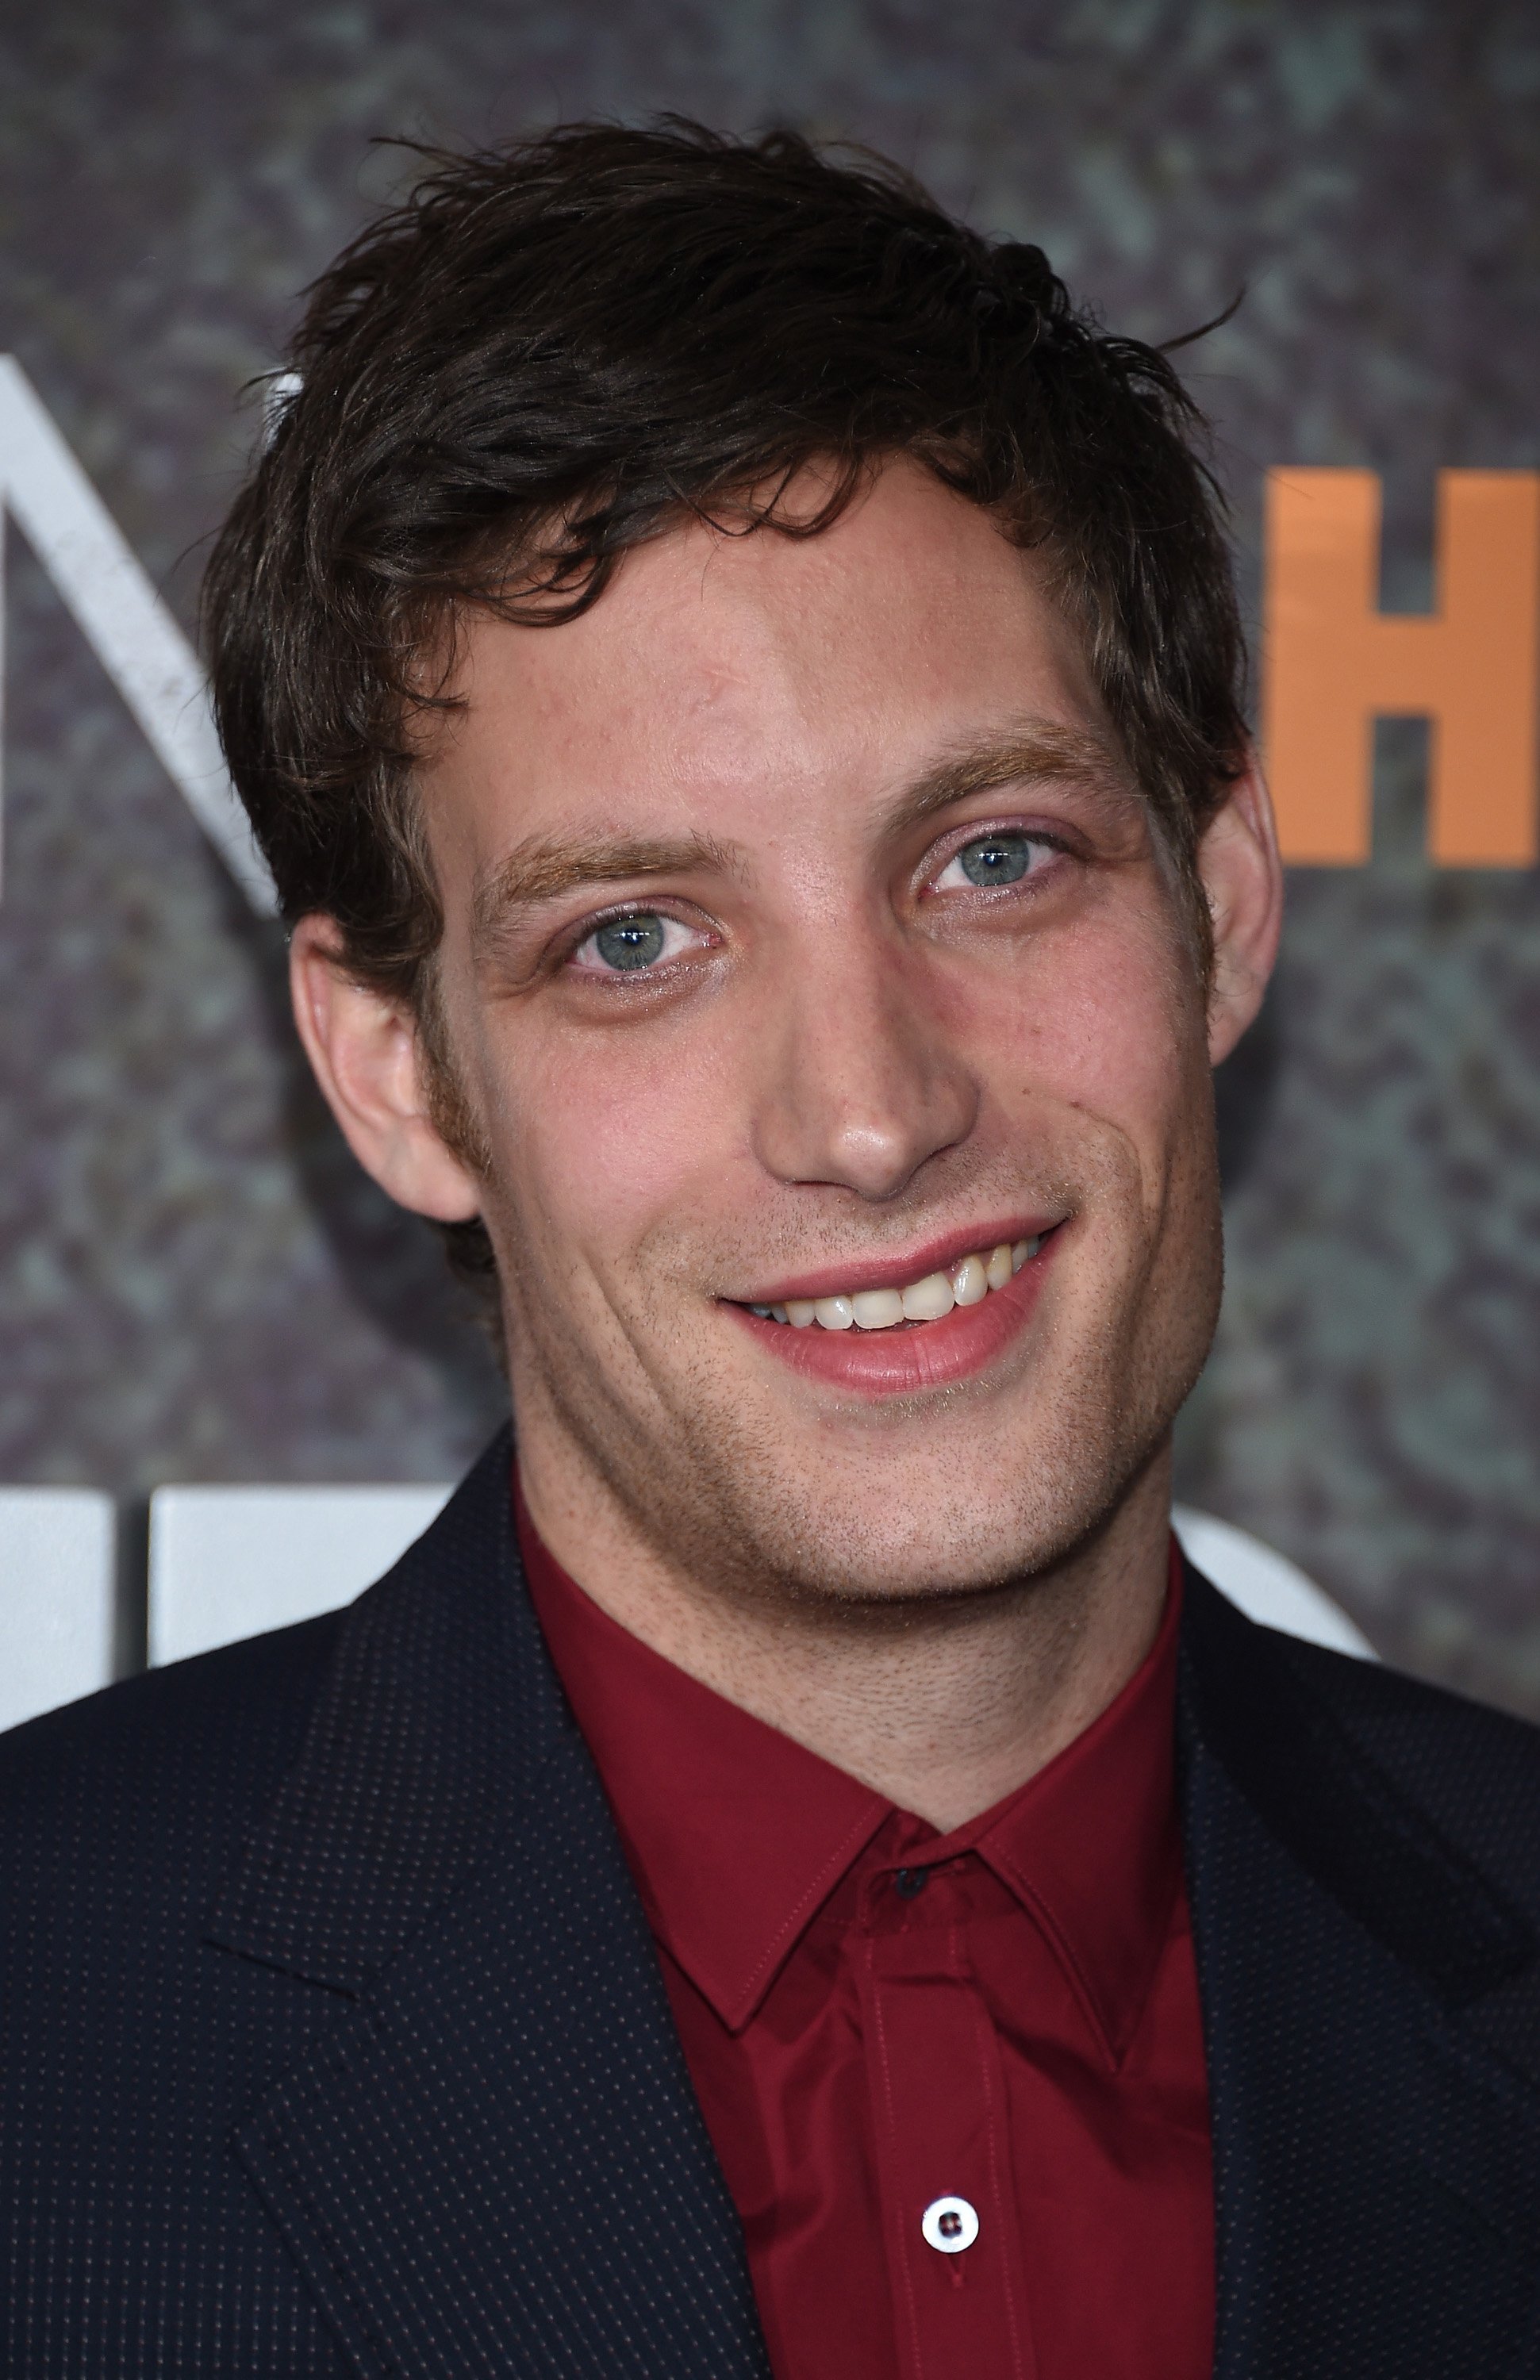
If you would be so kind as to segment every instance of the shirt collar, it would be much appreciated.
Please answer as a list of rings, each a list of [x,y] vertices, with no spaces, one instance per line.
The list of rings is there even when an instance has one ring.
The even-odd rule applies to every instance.
[[[533,1603],[563,1684],[606,1791],[653,1932],[732,2031],[745,2026],[812,1918],[894,1809],[884,1797],[692,1678],[612,1620],[553,1560],[515,1491],[519,1540]],[[1121,2059],[1143,2010],[1182,1878],[1174,1787],[1174,1715],[1181,1563],[1173,1555],[1162,1626],[1140,1670],[1091,1727],[1016,1792],[945,1838],[910,1819],[903,1829],[909,1863],[976,1851],[1037,1920],[1110,2061]]]
[[[1157,1637],[1137,1671],[1093,1724],[1015,1792],[928,1851],[931,1860],[953,1848],[974,1848],[1037,1919],[1111,2064],[1121,2063],[1143,2013],[1182,1885],[1182,1851],[1175,1787],[1175,1717],[1182,1564],[1174,1536],[1169,1552],[1167,1597]]]

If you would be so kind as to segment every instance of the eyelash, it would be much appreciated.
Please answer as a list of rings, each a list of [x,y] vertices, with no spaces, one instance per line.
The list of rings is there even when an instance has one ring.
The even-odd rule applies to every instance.
[[[584,921],[577,937],[567,944],[562,963],[574,974],[618,985],[653,983],[671,973],[674,965],[691,953],[681,952],[665,955],[653,965],[630,970],[596,964],[586,966],[577,965],[581,953],[610,927],[655,918],[666,928],[673,927],[685,933],[696,932],[710,941],[707,929],[692,926],[662,907],[636,903]]]
[[[667,976],[685,953],[665,955],[650,965],[630,970],[600,965],[577,965],[580,953],[608,928],[633,919],[657,918],[665,928],[677,927],[682,932],[703,932],[661,907],[633,904],[584,921],[578,937],[568,943],[562,963],[573,973],[621,986],[631,977],[637,988]],[[1062,854],[1068,847],[1062,838],[1011,821],[972,827],[959,838],[938,866],[933,866],[926,881],[927,892],[940,890],[937,880],[971,847],[992,839],[1019,839],[1039,852]],[[1014,891],[1019,884],[1041,872],[1040,863],[1029,865],[1025,877],[996,887],[971,885],[968,889],[992,898],[995,893]]]
[[[1067,839],[1054,832],[1007,820],[971,826],[958,836],[939,864],[932,865],[923,880],[925,892],[930,895],[941,891],[940,880],[968,848],[993,841],[1019,841],[1027,844],[1035,854],[1067,855],[1071,849]],[[1023,877],[995,887],[973,884],[964,889],[991,897],[997,892],[1016,892],[1022,883],[1043,872],[1043,859],[1035,856]],[[948,891],[962,892],[964,887],[952,887]]]

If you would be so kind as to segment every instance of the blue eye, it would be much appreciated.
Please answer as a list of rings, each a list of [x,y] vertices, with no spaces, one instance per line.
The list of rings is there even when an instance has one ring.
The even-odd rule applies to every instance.
[[[709,930],[660,912],[633,910],[612,917],[594,927],[573,951],[567,964],[571,972],[592,978],[620,976],[637,978],[656,972],[661,981],[671,979],[674,963],[698,956],[716,945]]]
[[[979,888],[1016,883],[1028,873],[1033,863],[1034,842],[1024,833],[1007,832],[988,834],[963,846],[954,856],[968,882]]]
[[[591,939],[593,950],[605,966],[617,970],[630,971],[649,967],[663,954],[666,944],[666,922],[661,917],[648,912],[616,918],[598,929]]]

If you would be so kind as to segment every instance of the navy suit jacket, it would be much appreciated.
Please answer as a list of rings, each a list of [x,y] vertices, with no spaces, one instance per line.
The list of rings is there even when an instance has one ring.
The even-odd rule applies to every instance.
[[[0,1742],[0,2369],[8,2380],[264,2375],[515,2375],[532,2380],[763,2380],[767,2365],[737,2222],[691,2089],[646,1925],[596,1774],[564,1700],[519,1576],[503,1439],[421,1542],[351,1609],[131,1681]],[[1193,1573],[1183,1616],[1179,1735],[1184,1834],[1205,2015],[1214,2128],[1221,2380],[1490,2380],[1540,2370],[1540,1736],[1511,1719],[1254,1627]]]

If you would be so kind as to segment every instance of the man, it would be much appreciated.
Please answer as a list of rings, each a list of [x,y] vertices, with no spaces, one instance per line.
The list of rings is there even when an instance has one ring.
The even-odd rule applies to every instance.
[[[491,157],[444,161],[320,282],[296,346],[299,382],[214,556],[209,617],[225,748],[290,916],[297,1026],[341,1126],[368,1171],[496,1286],[515,1427],[402,1564],[348,1611],[144,1679],[22,1730],[6,1745],[7,2373],[649,2374],[649,2380],[1182,2380],[1540,2370],[1540,1761],[1520,1725],[1252,1627],[1170,1553],[1170,1432],[1210,1343],[1221,1274],[1210,1074],[1257,1011],[1279,932],[1279,858],[1240,712],[1237,618],[1194,420],[1167,360],[1077,314],[1037,249],[983,242],[882,165],[670,128],[570,129]]]

